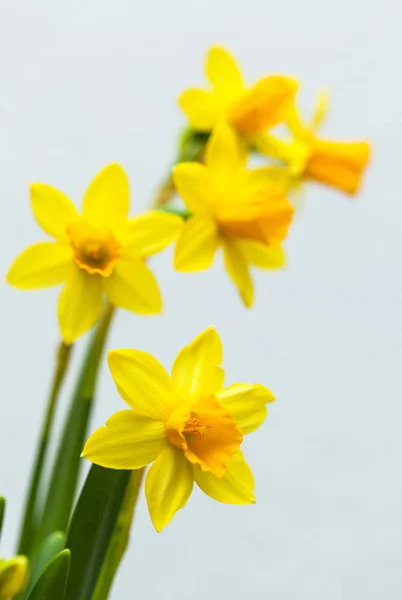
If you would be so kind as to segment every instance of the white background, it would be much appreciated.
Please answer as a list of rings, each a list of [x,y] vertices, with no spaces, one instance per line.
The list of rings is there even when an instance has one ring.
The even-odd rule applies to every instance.
[[[333,600],[398,598],[402,591],[402,411],[401,400],[402,322],[402,248],[401,143],[402,135],[401,4],[396,0],[283,1],[252,0],[242,3],[226,0],[149,2],[90,0],[2,0],[0,9],[0,272],[4,274],[13,259],[26,245],[43,239],[29,209],[28,183],[39,180],[61,188],[79,203],[86,185],[104,164],[117,160],[126,168],[132,184],[133,213],[144,209],[174,153],[174,141],[184,121],[175,100],[183,88],[202,83],[202,55],[212,43],[223,43],[236,54],[250,81],[272,72],[285,72],[303,80],[302,105],[308,111],[316,90],[324,85],[332,91],[332,111],[323,131],[327,136],[372,139],[375,154],[360,197],[352,201],[335,192],[312,186],[287,242],[289,268],[277,274],[256,273],[256,305],[246,312],[218,262],[211,271],[192,275],[176,274],[171,267],[171,250],[151,261],[164,294],[165,315],[147,319],[119,312],[108,347],[133,347],[151,351],[168,367],[181,346],[212,323],[223,338],[228,383],[241,381],[262,382],[278,395],[264,427],[246,441],[246,453],[257,480],[257,505],[249,507],[226,507],[197,492],[160,536],[153,530],[143,499],[136,518],[131,545],[114,590],[114,600],[175,598],[209,599]],[[1,553],[11,554],[50,375],[50,359],[58,339],[55,289],[29,293],[1,286],[0,454],[0,490],[9,502]],[[104,365],[92,429],[123,407]],[[80,343],[73,365],[77,369],[84,342]],[[64,389],[63,410],[72,382]]]

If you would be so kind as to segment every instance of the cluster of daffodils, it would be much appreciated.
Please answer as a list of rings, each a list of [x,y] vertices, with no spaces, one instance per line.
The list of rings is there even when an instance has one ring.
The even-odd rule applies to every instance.
[[[57,311],[63,349],[68,348],[99,322],[100,338],[94,337],[74,399],[91,401],[107,328],[114,308],[121,308],[143,316],[162,312],[162,294],[148,263],[151,256],[175,243],[173,267],[180,272],[195,272],[211,268],[216,254],[222,249],[225,268],[246,307],[252,307],[254,296],[251,267],[269,270],[282,268],[286,261],[283,245],[290,229],[295,210],[294,197],[310,180],[331,186],[351,196],[357,193],[371,151],[367,142],[339,142],[320,138],[317,132],[327,110],[327,96],[320,95],[311,122],[303,122],[296,107],[298,84],[293,78],[278,75],[265,77],[250,87],[245,84],[237,64],[227,50],[217,47],[211,49],[206,60],[207,89],[190,88],[179,96],[179,104],[189,122],[185,137],[197,141],[197,152],[183,153],[149,212],[129,217],[130,194],[128,177],[122,167],[112,163],[101,170],[84,193],[81,213],[64,193],[47,184],[35,183],[30,186],[31,207],[36,221],[49,239],[28,247],[12,264],[6,280],[17,289],[36,289],[62,285]],[[50,482],[51,497],[74,497],[80,455],[103,469],[117,471],[142,471],[150,465],[144,483],[150,516],[157,531],[161,531],[187,502],[195,484],[212,499],[229,504],[254,504],[254,478],[241,450],[244,436],[256,430],[263,422],[274,395],[263,385],[240,383],[225,386],[222,364],[222,343],[216,330],[211,326],[180,351],[169,374],[151,354],[131,349],[112,350],[108,355],[109,368],[121,398],[129,407],[113,415],[87,439],[76,437],[87,431],[89,408],[71,416],[81,420],[75,430],[68,421],[65,430],[80,453],[69,451],[61,470],[55,469],[55,481]],[[37,459],[19,548],[28,552],[42,544],[37,516],[37,496],[52,419],[49,412],[45,421],[45,434]],[[22,555],[8,562],[0,560],[0,600],[12,600],[24,587],[27,577],[27,559]],[[78,567],[64,562],[56,567],[65,571],[60,589],[66,590],[66,600],[75,598],[80,585],[92,591]],[[49,411],[54,411],[55,401],[66,367],[59,364]],[[65,521],[55,521],[44,530],[52,532],[65,528]],[[68,520],[72,514],[56,509],[48,513]],[[18,596],[23,600],[51,597],[34,592],[34,596]],[[176,196],[186,205],[178,208],[169,204]],[[252,167],[252,157],[259,154],[259,168]],[[46,589],[46,576],[37,589]],[[54,571],[47,578],[53,586]],[[101,487],[105,495],[113,491]],[[115,572],[116,564],[106,572]]]

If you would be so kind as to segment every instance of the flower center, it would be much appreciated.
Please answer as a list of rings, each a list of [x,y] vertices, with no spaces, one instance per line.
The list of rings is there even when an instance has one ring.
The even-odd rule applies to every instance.
[[[222,477],[225,473],[230,458],[238,451],[243,438],[243,435],[232,415],[227,409],[222,406],[216,398],[212,397],[200,400],[196,405],[190,407],[186,405],[173,412],[166,424],[166,437],[173,446],[184,451],[186,458],[193,464],[197,464],[204,471],[209,471],[218,477]]]
[[[121,253],[121,246],[117,241],[110,230],[105,228],[103,229],[94,228],[85,221],[70,224],[67,229],[67,233],[74,251],[74,259],[77,266],[90,274],[99,274],[104,277],[110,276],[116,263],[120,257]]]

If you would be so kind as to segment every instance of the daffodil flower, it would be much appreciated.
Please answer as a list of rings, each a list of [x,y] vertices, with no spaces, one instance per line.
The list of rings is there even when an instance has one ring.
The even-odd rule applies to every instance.
[[[64,283],[58,305],[58,319],[63,338],[66,343],[71,343],[93,326],[102,312],[105,295],[111,304],[139,314],[152,314],[161,312],[162,304],[159,288],[154,276],[143,259],[162,250],[174,240],[181,226],[182,220],[175,215],[152,211],[129,219],[129,183],[124,171],[118,164],[111,164],[102,170],[89,185],[83,200],[83,215],[79,214],[70,199],[57,189],[45,184],[32,184],[30,188],[32,208],[36,219],[42,229],[55,239],[30,246],[18,257],[11,267],[6,280],[15,287],[23,289],[44,288]]]
[[[293,101],[298,85],[296,81],[288,77],[278,75],[265,77],[251,87],[246,87],[239,69],[234,59],[227,51],[220,47],[213,47],[208,53],[206,61],[206,75],[211,85],[210,89],[205,90],[196,88],[189,89],[182,93],[179,99],[179,103],[193,128],[200,131],[211,131],[217,123],[224,120],[241,135],[254,134],[265,131],[284,120],[288,106]]]
[[[369,160],[370,154],[370,146],[366,141],[352,142],[342,142],[323,139],[317,136],[317,132],[327,112],[328,102],[328,95],[323,93],[318,96],[316,108],[311,123],[304,125],[295,106],[288,113],[287,122],[293,136],[293,140],[288,142],[277,139],[270,135],[258,136],[254,141],[259,150],[271,157],[278,158],[286,163],[286,169],[277,169],[277,176],[282,179],[282,183],[287,182],[288,188],[297,188],[304,181],[314,181],[334,187],[352,196],[358,192],[364,170]]]
[[[0,600],[11,600],[22,591],[26,584],[28,565],[28,559],[24,556],[17,556],[9,560],[4,560],[0,559]]]
[[[212,264],[217,249],[222,246],[227,272],[238,289],[245,306],[250,307],[253,302],[253,285],[249,270],[250,265],[266,269],[281,268],[285,262],[285,256],[280,244],[286,236],[294,211],[293,207],[285,198],[283,189],[272,180],[271,168],[263,168],[251,170],[246,169],[246,152],[233,130],[226,125],[220,125],[214,131],[206,147],[205,164],[193,163],[181,163],[174,168],[173,176],[176,188],[193,216],[186,222],[178,238],[175,250],[174,265],[178,271],[193,272],[209,268]]]
[[[94,432],[85,445],[83,456],[94,463],[108,468],[136,470],[152,463],[146,478],[145,489],[150,515],[156,529],[160,532],[186,503],[192,491],[194,482],[211,498],[227,504],[249,504],[255,502],[253,476],[242,454],[241,447],[243,436],[257,429],[267,416],[266,403],[274,401],[274,395],[262,385],[237,384],[224,388],[224,370],[220,367],[222,360],[222,343],[216,331],[210,327],[179,352],[173,366],[171,377],[152,355],[136,350],[117,350],[109,352],[108,363],[119,393],[130,409],[116,413],[99,429]]]

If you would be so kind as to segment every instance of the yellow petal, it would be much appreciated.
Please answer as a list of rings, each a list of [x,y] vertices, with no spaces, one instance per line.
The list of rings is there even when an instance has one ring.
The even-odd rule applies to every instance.
[[[223,116],[225,107],[222,105],[222,101],[216,93],[193,88],[195,89],[189,89],[182,93],[178,100],[181,108],[186,115],[192,127],[197,130],[202,131],[210,131],[213,127]]]
[[[124,253],[143,258],[159,252],[165,248],[175,240],[183,224],[183,220],[178,216],[160,211],[151,211],[135,217],[127,221],[117,236],[124,249]]]
[[[177,356],[172,369],[172,376],[173,384],[175,389],[182,399],[190,399],[194,400],[203,396],[213,394],[220,390],[223,383],[223,370],[219,368],[222,362],[222,344],[219,335],[211,326],[195,338],[189,345],[184,347]]]
[[[211,213],[211,204],[213,196],[213,192],[211,188],[208,172],[204,165],[194,162],[184,162],[175,166],[173,170],[173,177],[175,186],[178,193],[181,197],[186,205],[189,211],[198,215],[207,215]]]
[[[110,351],[108,355],[108,364],[119,393],[123,399],[134,411],[137,415],[141,415],[158,420],[166,420],[178,403],[174,396],[171,379],[165,369],[151,354],[136,350],[123,349]]]
[[[241,92],[243,88],[242,76],[238,66],[230,53],[221,47],[212,47],[208,54],[206,64],[206,73],[209,80],[216,88],[226,90],[231,93],[234,94]]]
[[[245,166],[247,158],[246,146],[238,137],[234,131],[227,125],[221,122],[214,130],[207,144],[206,151],[206,164],[211,182],[211,185],[220,192],[232,191],[236,185],[235,180],[241,173]]]
[[[221,203],[217,210],[217,216],[222,232],[229,237],[252,239],[271,245],[275,245],[281,242],[286,236],[294,214],[294,207],[285,197],[284,189],[273,178],[271,170],[263,168],[245,172],[242,185],[239,186],[238,197]]]
[[[242,452],[238,452],[230,460],[226,473],[222,478],[218,478],[211,473],[202,471],[198,466],[194,466],[194,477],[195,481],[202,491],[213,499],[223,503],[232,504],[248,504],[255,503],[254,488],[254,479],[251,471],[248,465],[245,461]]]
[[[12,600],[18,593],[22,591],[26,583],[28,567],[28,559],[24,556],[16,556],[16,557],[5,562],[5,564],[0,566],[0,600]]]
[[[95,464],[112,469],[127,469],[132,470],[142,468],[155,460],[167,445],[164,422],[137,415],[131,410],[125,410],[117,413],[107,420],[106,425],[98,429],[91,435],[85,445],[82,456]]]
[[[85,194],[83,202],[83,208],[84,216],[93,227],[106,228],[112,228],[116,227],[127,218],[129,207],[129,182],[124,170],[119,164],[110,164],[98,173],[89,186]]]
[[[15,287],[22,289],[29,289],[44,288],[60,284],[68,278],[72,264],[73,255],[70,245],[51,242],[43,242],[31,246],[21,253],[12,265],[7,275],[7,282]]]
[[[321,90],[317,95],[316,104],[314,112],[312,121],[310,127],[311,131],[316,131],[320,127],[324,120],[328,112],[329,102],[329,93],[325,90]]]
[[[156,280],[153,274],[142,259],[131,256],[118,261],[114,269],[112,275],[104,280],[104,288],[109,301],[114,305],[125,309],[135,313],[146,315],[156,314],[162,312],[162,300],[159,288]]]
[[[45,232],[57,239],[61,241],[67,241],[68,237],[66,233],[66,228],[72,223],[78,220],[79,216],[74,205],[68,197],[60,191],[46,184],[35,183],[30,186],[31,205],[36,220]]]
[[[101,277],[97,275],[90,275],[75,266],[71,269],[69,278],[59,297],[58,308],[58,318],[61,331],[64,341],[68,344],[73,342],[82,335],[92,328],[99,318],[103,309],[102,284]]]
[[[232,108],[229,115],[229,121],[237,130],[243,133],[251,133],[265,131],[284,120],[293,101],[299,84],[294,80],[290,78],[282,76],[269,76],[256,83]]]
[[[238,244],[236,240],[225,239],[223,246],[225,267],[231,279],[236,286],[241,297],[246,307],[251,307],[253,303],[253,285],[248,266],[247,260],[243,251],[242,245]]]
[[[261,243],[249,240],[239,240],[238,243],[241,248],[241,251],[247,262],[259,268],[264,269],[271,270],[283,268],[286,264],[286,255],[283,249],[280,245],[274,246],[267,246]]]
[[[174,256],[174,268],[179,271],[190,272],[200,271],[209,268],[212,264],[219,241],[217,228],[215,222],[209,217],[194,216],[187,221],[182,230],[177,241]]]
[[[155,528],[159,532],[168,524],[179,509],[183,508],[191,494],[194,480],[192,467],[186,459],[181,451],[169,446],[160,455],[148,471],[145,484],[145,490],[150,516]]]
[[[231,413],[233,417],[244,434],[250,433],[258,428],[264,420],[267,414],[266,403],[275,401],[275,396],[268,389],[261,385],[255,384],[235,384],[226,388],[217,394],[218,399]]]

